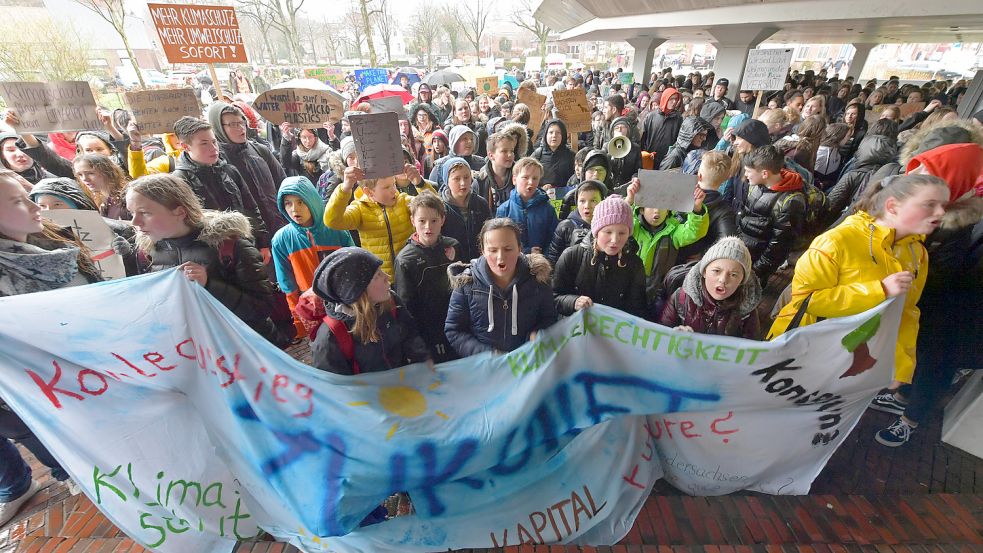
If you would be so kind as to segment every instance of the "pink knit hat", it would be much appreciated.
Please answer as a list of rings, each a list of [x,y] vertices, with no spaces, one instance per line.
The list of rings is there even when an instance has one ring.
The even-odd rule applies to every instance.
[[[591,224],[591,232],[595,238],[600,230],[608,225],[621,224],[632,228],[632,213],[631,206],[621,195],[613,194],[597,204],[594,209]]]

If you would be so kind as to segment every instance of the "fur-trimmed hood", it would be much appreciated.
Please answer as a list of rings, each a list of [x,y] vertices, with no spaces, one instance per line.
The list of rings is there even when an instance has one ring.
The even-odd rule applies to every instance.
[[[515,160],[525,157],[528,146],[528,136],[525,126],[519,123],[512,122],[503,126],[496,134],[504,134],[514,139],[516,143],[515,153],[516,152]]]
[[[922,128],[908,139],[899,155],[899,160],[902,167],[906,167],[912,158],[924,152],[946,144],[969,143],[975,143],[983,147],[983,131],[970,121],[961,119],[954,119],[940,122],[928,127]]]
[[[483,257],[479,257],[468,263],[464,262],[457,262],[450,265],[447,270],[451,286],[455,289],[474,283],[485,286],[489,285],[492,281],[487,263]],[[546,257],[540,254],[529,253],[531,254],[520,255],[516,269],[516,274],[512,284],[516,284],[528,278],[534,278],[540,283],[550,285],[552,269]]]
[[[736,306],[742,318],[755,310],[761,300],[762,292],[758,277],[750,275],[734,294],[741,295],[740,304]],[[682,289],[696,305],[702,307],[704,301],[716,301],[709,297],[705,285],[703,276],[700,270],[700,264],[696,263],[687,274],[682,285]],[[734,296],[718,302],[718,304],[726,306],[734,304]]]
[[[249,221],[242,213],[232,211],[203,210],[203,224],[196,239],[213,248],[219,248],[222,242],[228,239],[241,239],[252,240],[253,236]],[[139,250],[152,253],[155,243],[144,233],[138,232],[136,236],[136,243]]]
[[[973,196],[967,196],[951,203],[946,206],[946,211],[936,232],[952,231],[975,225],[983,218],[983,197]]]
[[[343,177],[346,166],[340,149],[330,153],[328,157],[328,163],[330,168],[339,179]]]

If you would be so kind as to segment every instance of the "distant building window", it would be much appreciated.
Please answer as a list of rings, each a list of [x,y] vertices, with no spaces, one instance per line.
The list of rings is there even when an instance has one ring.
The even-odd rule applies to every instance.
[[[580,50],[580,45],[574,45],[572,44],[568,46],[567,54],[579,54]]]

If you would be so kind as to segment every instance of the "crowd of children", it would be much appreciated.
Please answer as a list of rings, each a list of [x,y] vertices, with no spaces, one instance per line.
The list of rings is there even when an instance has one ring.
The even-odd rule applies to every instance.
[[[174,268],[208,291],[258,333],[280,347],[308,338],[316,368],[347,375],[515,350],[560,318],[600,304],[682,331],[761,339],[819,320],[859,313],[893,296],[906,295],[893,380],[872,407],[900,415],[876,440],[890,446],[906,443],[954,368],[921,357],[922,345],[952,325],[944,321],[944,290],[951,285],[979,319],[980,271],[983,206],[983,114],[968,120],[932,118],[932,112],[963,97],[959,87],[935,82],[906,92],[936,99],[909,122],[864,118],[875,90],[844,82],[848,92],[826,101],[839,80],[791,73],[786,91],[768,96],[772,107],[757,115],[744,90],[737,101],[727,98],[728,80],[673,77],[669,70],[623,89],[614,76],[587,71],[524,81],[521,87],[583,88],[597,104],[592,131],[572,136],[549,102],[541,107],[514,103],[510,85],[493,98],[466,93],[451,102],[449,91],[421,86],[402,127],[405,163],[402,174],[367,179],[347,122],[351,112],[329,130],[270,125],[262,137],[258,115],[244,102],[213,102],[203,118],[185,117],[175,122],[173,134],[146,140],[132,120],[121,126],[103,116],[105,130],[76,133],[67,159],[54,138],[17,132],[18,116],[8,110],[0,140],[0,295],[30,293],[97,281],[91,259],[75,237],[43,220],[41,209],[96,209],[118,234],[115,245],[131,275]],[[653,167],[695,175],[692,208],[682,213],[636,199],[643,198],[639,169]],[[22,474],[0,482],[0,523],[14,511],[32,487]],[[769,288],[776,297],[791,276],[789,299],[772,322],[761,299]],[[22,463],[0,443],[0,458],[6,469],[23,472]],[[530,128],[530,110],[543,110],[545,124]],[[30,443],[30,435],[10,431],[3,436]],[[898,131],[913,128],[902,146]],[[918,325],[927,316],[937,326]]]

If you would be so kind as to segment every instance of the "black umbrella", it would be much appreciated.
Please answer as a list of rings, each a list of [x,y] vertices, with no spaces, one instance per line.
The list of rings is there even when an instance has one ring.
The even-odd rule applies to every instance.
[[[448,85],[455,82],[461,82],[465,81],[465,78],[456,72],[445,70],[441,70],[428,74],[423,81],[427,84],[433,86]]]

